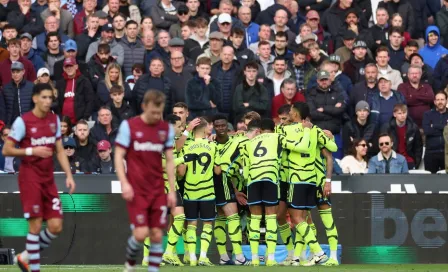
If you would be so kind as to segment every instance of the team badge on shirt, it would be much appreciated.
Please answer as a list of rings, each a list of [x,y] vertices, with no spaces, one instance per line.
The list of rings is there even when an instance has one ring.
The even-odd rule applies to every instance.
[[[159,138],[162,142],[166,141],[166,138],[167,136],[165,131],[158,131]]]
[[[37,214],[38,212],[39,214],[40,206],[39,205],[33,205],[33,212]]]
[[[143,132],[138,131],[137,133],[136,131],[136,137],[138,138],[142,138],[143,136]]]
[[[37,132],[37,128],[35,127],[33,127],[29,130],[31,130],[31,133],[36,133]]]
[[[49,127],[50,125],[50,129],[52,133],[56,133],[56,124],[54,123],[50,123]]]
[[[140,214],[136,216],[137,221],[139,224],[143,224],[145,219],[145,216],[142,214]]]

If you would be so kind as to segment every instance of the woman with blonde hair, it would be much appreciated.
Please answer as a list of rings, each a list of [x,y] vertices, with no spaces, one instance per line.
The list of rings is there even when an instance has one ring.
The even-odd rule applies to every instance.
[[[123,77],[120,65],[116,63],[110,63],[107,67],[105,74],[105,79],[100,81],[97,88],[97,94],[99,107],[106,105],[107,103],[111,101],[110,92],[111,87],[115,85],[121,86],[125,91],[125,97],[128,98],[130,94],[130,89],[127,83],[123,82]]]

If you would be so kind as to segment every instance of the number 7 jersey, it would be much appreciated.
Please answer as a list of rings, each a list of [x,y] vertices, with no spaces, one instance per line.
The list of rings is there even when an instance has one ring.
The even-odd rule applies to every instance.
[[[181,152],[181,156],[188,154],[198,154],[198,159],[191,162],[185,163],[187,167],[185,178],[185,188],[183,198],[187,200],[214,200],[215,196],[213,176],[214,174],[214,166],[220,165],[219,155],[216,144],[206,139],[195,139],[185,144]]]

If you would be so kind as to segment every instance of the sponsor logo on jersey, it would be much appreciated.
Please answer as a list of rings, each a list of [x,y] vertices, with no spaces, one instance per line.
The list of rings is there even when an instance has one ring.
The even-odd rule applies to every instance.
[[[41,137],[41,138],[34,139],[36,138],[31,138],[31,145],[34,146],[38,146],[50,144],[54,144],[56,141],[56,137]]]
[[[166,142],[166,132],[164,131],[158,131],[158,133],[160,141],[164,142],[165,140]]]
[[[162,152],[164,148],[164,145],[162,144],[155,144],[151,142],[145,142],[141,143],[136,141],[134,141],[134,150],[137,151],[147,151]]]
[[[64,95],[64,98],[68,98],[75,97],[75,93],[72,91],[68,91],[70,92],[66,92]]]

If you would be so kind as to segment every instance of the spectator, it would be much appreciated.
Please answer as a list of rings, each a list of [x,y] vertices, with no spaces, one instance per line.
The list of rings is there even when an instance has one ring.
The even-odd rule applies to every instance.
[[[328,30],[331,35],[333,39],[335,39],[340,29],[343,24],[346,12],[351,9],[355,9],[355,11],[361,20],[361,26],[367,26],[367,21],[362,15],[362,11],[354,4],[352,0],[339,0],[333,5],[327,9],[322,17],[321,23],[324,28]]]
[[[171,53],[170,60],[171,64],[165,73],[166,77],[172,82],[174,92],[173,95],[173,103],[185,102],[185,87],[190,79],[193,78],[193,73],[184,67],[185,59],[181,52],[176,51],[176,52]]]
[[[349,96],[352,90],[353,85],[350,79],[346,75],[342,73],[341,68],[342,70],[341,60],[339,56],[337,55],[330,55],[328,59],[328,61],[324,61],[321,65],[321,69],[325,70],[330,73],[332,80],[332,84],[338,84],[341,89],[344,96],[344,100],[348,106],[349,100]]]
[[[246,113],[250,111],[254,111],[258,112],[262,116],[269,116],[270,104],[271,98],[268,93],[267,89],[262,84],[257,81],[257,75],[259,67],[257,63],[253,62],[248,62],[244,68],[244,78],[243,83],[238,85],[235,90],[233,97],[233,112],[235,116],[234,120],[239,120]],[[295,85],[294,81],[291,82]]]
[[[149,67],[149,62],[150,56],[151,58],[154,53],[152,52],[155,52],[156,48],[155,38],[154,33],[152,30],[144,30],[141,38],[145,49],[145,53],[143,65],[147,63]]]
[[[43,58],[45,62],[46,67],[48,67],[51,77],[55,78],[54,77],[54,67],[55,63],[64,59],[64,55],[61,49],[60,48],[61,42],[60,37],[59,37],[57,32],[51,32],[46,36],[46,40],[45,42],[47,49],[45,53],[43,54]]]
[[[76,146],[75,140],[71,137],[65,137],[62,142],[69,162],[70,168],[73,173],[80,173],[89,172],[88,165],[84,159],[80,157],[75,154]],[[57,172],[62,172],[63,170],[59,162],[59,160],[55,159],[54,160],[54,171]]]
[[[288,61],[292,59],[292,52],[287,48],[288,42],[288,37],[285,32],[280,31],[275,34],[275,40],[274,44],[271,48],[271,56],[272,54],[275,58],[280,57]]]
[[[351,120],[345,123],[344,127],[342,131],[342,137],[344,154],[349,154],[350,149],[356,139],[363,139],[367,143],[369,148],[371,148],[374,146],[375,132],[376,134],[375,125],[369,120],[370,110],[370,106],[366,101],[362,100],[357,103],[355,109],[355,114],[356,118],[351,118]]]
[[[353,50],[353,46],[355,42],[355,40],[357,36],[353,31],[349,30],[345,30],[342,34],[341,36],[343,44],[344,45],[340,47],[335,51],[335,55],[337,55],[341,57],[341,63],[344,63],[350,59],[352,55]]]
[[[89,161],[95,156],[96,150],[96,142],[90,134],[90,129],[88,124],[85,120],[81,120],[76,124],[74,134],[75,134],[74,138],[76,143],[76,147],[75,151],[78,157],[84,158],[84,161]]]
[[[73,137],[72,126],[72,124],[70,118],[67,116],[62,116],[61,120],[60,121],[61,137]]]
[[[332,2],[331,0],[316,1],[302,0],[298,0],[297,3],[299,4],[301,13],[305,13],[307,11],[312,10],[316,12],[320,12],[317,14],[321,14],[323,13],[331,6]]]
[[[305,42],[309,40],[316,41],[317,41],[317,37],[316,35],[312,33],[311,26],[307,23],[305,23],[301,25],[299,29],[299,36],[298,34],[295,40],[296,44],[305,46]]]
[[[54,68],[53,79],[56,81],[63,78],[62,74],[63,72],[63,64],[65,59],[70,58],[75,58],[76,60],[77,52],[77,45],[75,41],[70,39],[71,40],[67,40],[63,47],[63,56],[64,58],[54,63]],[[81,61],[77,61],[80,72],[87,77],[88,75],[88,67],[84,61],[83,60]]]
[[[310,8],[306,14],[306,23],[309,25],[311,29],[311,33],[312,33],[317,36],[317,41],[322,49],[329,54],[333,53],[335,49],[333,39],[332,41],[331,34],[325,31],[320,23],[320,18],[319,13],[315,10]],[[319,3],[316,3],[316,5],[322,4],[325,2],[329,2],[327,1],[323,1]]]
[[[259,53],[259,43],[263,41],[265,41],[269,43],[271,47],[274,43],[274,42],[269,40],[270,38],[271,30],[269,25],[263,24],[261,26],[260,24],[258,35],[258,41],[249,45],[249,49],[253,51],[254,53],[258,55]]]
[[[168,69],[171,65],[171,58],[170,56],[175,52],[185,52],[184,48],[185,48],[185,41],[179,38],[174,38],[170,40],[168,45],[170,46],[168,48],[169,52],[168,59],[164,60],[165,62],[165,67]],[[185,69],[190,73],[194,73],[194,63],[189,58],[184,55],[184,60],[183,64]]]
[[[192,118],[203,116],[209,116],[216,114],[217,110],[216,106],[221,99],[220,85],[217,79],[210,76],[211,68],[211,61],[208,57],[198,58],[196,63],[197,75],[188,81],[185,94],[186,103],[191,117]]]
[[[115,170],[113,158],[111,155],[112,151],[111,145],[107,140],[103,140],[97,143],[97,154],[99,155],[94,156],[91,162],[90,163],[90,167],[92,171],[100,174],[114,174]]]
[[[267,78],[273,81],[274,89],[274,94],[275,96],[280,94],[280,87],[284,79],[289,78],[293,78],[294,80],[294,75],[287,68],[286,60],[280,57],[276,57],[273,63],[273,69],[269,71],[266,75]]]
[[[296,80],[296,84],[298,91],[303,93],[308,85],[310,80],[316,73],[316,69],[307,61],[308,49],[302,46],[298,46],[293,55],[292,61],[288,62],[288,69],[294,72],[294,77]],[[272,111],[273,115],[277,111]],[[277,105],[280,106],[282,105]]]
[[[56,83],[56,87],[58,91],[58,107],[57,112],[63,115],[69,116],[72,122],[76,124],[78,120],[90,118],[94,105],[94,93],[90,82],[86,77],[82,75],[78,68],[77,61],[73,58],[68,58],[64,60],[63,75],[63,79],[58,80]]]
[[[396,153],[392,148],[394,144],[390,135],[386,134],[381,134],[379,137],[379,141],[380,151],[377,156],[372,157],[369,161],[368,168],[368,174],[407,174],[408,170],[407,163],[405,157],[401,155]]]
[[[354,116],[355,111],[355,107],[359,101],[370,101],[370,97],[377,93],[378,93],[377,76],[378,78],[378,69],[376,65],[372,63],[368,63],[365,68],[365,79],[359,82],[354,85],[349,99],[351,105],[349,111],[350,117]]]
[[[114,29],[114,37],[117,42],[121,42],[121,41],[125,34],[126,16],[120,13],[118,13],[113,17],[113,21],[112,25]],[[152,24],[152,20],[151,18],[151,22]]]
[[[93,89],[97,91],[98,82],[105,79],[105,73],[106,69],[111,63],[115,63],[115,59],[110,55],[110,46],[107,44],[100,44],[98,47],[98,51],[90,60],[87,65],[88,65],[89,78],[92,84]]]
[[[57,110],[58,106],[58,92],[53,82],[50,78],[50,73],[48,69],[44,67],[44,68],[39,69],[37,73],[37,78],[34,83],[35,84],[42,83],[49,84],[51,87],[53,91],[53,100],[52,107],[51,105],[52,110]]]
[[[15,27],[16,30],[22,33],[28,33],[35,36],[44,31],[44,25],[43,21],[40,16],[41,12],[33,9],[31,5],[31,1],[23,0],[19,0],[18,3],[20,9],[10,10],[7,16],[7,21],[10,25]],[[11,1],[8,2],[11,3]]]
[[[245,48],[249,48],[250,45],[259,41],[258,33],[260,28],[260,25],[259,25],[254,22],[252,22],[251,10],[250,8],[245,6],[241,6],[238,11],[238,17],[239,19],[242,23],[244,27],[244,31],[245,35],[244,34],[245,40]]]
[[[121,40],[120,44],[123,48],[124,53],[124,57],[123,68],[125,77],[126,77],[132,74],[132,65],[140,61],[144,58],[145,49],[141,41],[137,36],[138,32],[138,23],[132,20],[126,21],[126,34]]]
[[[124,90],[122,86],[117,85],[113,85],[110,89],[110,96],[111,100],[107,105],[111,110],[113,123],[114,121],[118,127],[122,120],[126,120],[134,116],[135,116],[135,112],[133,108],[125,101],[124,100]]]
[[[87,20],[88,17],[94,15],[97,5],[97,0],[83,0],[83,9],[74,16],[73,23],[74,34],[75,36],[79,35],[83,33],[85,29]]]
[[[374,42],[370,34],[370,31],[361,25],[361,19],[358,17],[360,16],[355,9],[349,9],[345,14],[345,18],[340,30],[339,30],[338,34],[335,38],[336,44],[336,48],[339,48],[343,46],[343,38],[344,33],[348,30],[353,31],[356,35],[358,39],[365,41],[369,48],[371,48]]]
[[[99,24],[100,28],[105,25],[109,23],[108,14],[102,10],[99,10],[94,13],[99,19]]]
[[[236,57],[240,65],[240,67],[244,67],[246,63],[251,61],[255,61],[255,57],[254,53],[243,44],[245,38],[245,34],[244,30],[238,28],[234,28],[231,32],[230,41],[232,42],[232,46],[235,52]]]
[[[448,54],[448,50],[440,44],[440,32],[438,27],[434,26],[429,26],[426,30],[426,45],[419,50],[419,54],[423,57],[425,64],[427,64],[434,69],[437,63],[442,56]]]
[[[343,174],[362,174],[367,173],[367,163],[365,159],[367,154],[368,146],[367,141],[361,138],[356,138],[350,146],[350,149],[347,155],[341,160],[340,164]]]
[[[399,92],[391,89],[392,84],[390,79],[388,75],[378,73],[378,86],[379,92],[372,95],[369,102],[371,110],[371,120],[377,128],[380,128],[381,124],[388,123],[393,115],[393,109],[396,104],[406,104],[406,101],[403,95]]]
[[[176,16],[177,10],[180,5],[178,2],[173,2],[170,0],[158,0],[156,5],[151,8],[151,17],[155,26],[159,29],[167,30],[168,31],[171,25],[178,22],[178,17]]]
[[[112,86],[117,85],[122,87],[129,98],[130,95],[130,90],[125,87],[121,70],[121,67],[116,63],[112,63],[107,66],[104,80],[99,81],[97,89],[97,98],[99,99],[97,105],[98,107],[103,106],[110,102],[111,102],[110,89],[111,91]]]
[[[443,7],[437,12],[436,17],[436,24],[441,31],[440,35],[442,39],[444,48],[448,48],[448,0],[443,0]]]
[[[31,110],[34,105],[32,98],[33,83],[25,78],[25,70],[24,66],[21,62],[17,61],[10,66],[10,75],[12,79],[10,82],[3,86],[3,93],[5,104],[5,110],[6,114],[5,123],[7,125],[12,125],[16,118]]]
[[[123,48],[114,38],[113,28],[111,24],[105,24],[101,29],[101,37],[98,41],[91,43],[88,49],[88,50],[85,61],[87,63],[92,57],[92,56],[98,52],[98,45],[102,43],[104,43],[109,44],[109,45],[111,49],[111,54],[116,60],[118,64],[123,65],[124,59],[124,50]]]
[[[388,76],[392,83],[392,89],[397,90],[398,86],[403,82],[401,75],[399,71],[391,68],[389,64],[390,57],[389,56],[389,51],[386,47],[380,46],[376,51],[376,62],[378,69],[379,74],[384,74]]]
[[[440,58],[440,59],[435,67],[433,77],[434,75],[434,91],[436,92],[444,90],[447,85],[448,87],[448,54]]]
[[[258,54],[260,64],[261,64],[264,70],[264,74],[267,75],[268,71],[272,71],[272,66],[275,59],[275,58],[271,53],[271,46],[269,42],[267,41],[260,41],[258,44],[257,54]]]
[[[421,83],[424,83],[430,85],[433,90],[436,90],[435,87],[436,86],[435,81],[435,77],[433,76],[433,72],[432,68],[425,64],[424,65],[423,58],[417,53],[415,53],[411,55],[410,60],[410,65],[413,66],[417,66],[421,68],[422,70]],[[407,75],[403,78],[404,82],[408,82],[409,81]]]
[[[149,16],[144,16],[141,21],[140,23],[141,33],[143,33],[148,30],[150,30],[154,32],[157,32],[157,28],[154,26],[152,18]],[[123,36],[124,34],[125,18],[124,17],[123,27]],[[115,26],[114,27],[115,29]]]
[[[188,0],[186,1],[186,5],[188,8],[189,12],[190,20],[196,20],[200,18],[203,18],[208,21],[209,17],[209,14],[200,9],[199,10],[200,5],[200,1],[198,0]]]
[[[244,28],[242,24],[237,18],[233,17],[232,16],[233,13],[236,13],[236,6],[234,9],[234,6],[231,0],[220,0],[219,3],[219,9],[218,13],[214,13],[213,12],[211,13],[216,15],[211,18],[210,19],[210,32],[219,31],[219,29],[218,20],[221,14],[227,14],[231,16],[231,20],[230,25],[231,23],[232,27]]]
[[[112,115],[111,110],[107,107],[104,106],[99,109],[98,114],[98,120],[92,128],[90,132],[93,139],[97,142],[104,140],[109,141],[113,146],[118,130],[118,125],[112,121]]]
[[[33,82],[36,78],[36,73],[33,65],[26,57],[20,56],[20,50],[21,44],[20,40],[16,39],[11,39],[8,43],[7,49],[9,53],[9,58],[1,62],[0,63],[1,70],[0,71],[0,86],[3,86],[11,81],[12,77],[11,76],[11,72],[12,64],[16,62],[20,62],[24,68],[24,78],[29,81]]]
[[[401,47],[405,47],[410,40],[411,40],[411,36],[409,32],[403,30],[403,20],[402,16],[398,13],[396,13],[392,15],[391,20],[391,27],[400,29],[402,35]],[[390,38],[390,33],[389,34],[389,40]],[[392,30],[392,29],[389,31],[389,32]]]
[[[400,71],[403,79],[405,82],[405,78],[407,78],[407,74],[409,66],[410,66],[411,58],[410,58],[412,54],[418,53],[419,46],[416,40],[410,40],[406,45],[404,49],[404,58],[402,66],[400,67]]]
[[[189,10],[187,6],[182,4],[178,7],[177,12],[178,21],[177,22],[172,24],[169,29],[170,36],[173,38],[175,37],[180,38],[181,36],[181,26],[182,24],[187,22],[190,19]]]
[[[48,33],[56,32],[59,36],[61,41],[61,44],[65,43],[66,41],[70,39],[70,37],[64,34],[60,28],[60,21],[54,16],[52,15],[47,17],[44,21],[45,22],[44,26],[45,30],[34,37],[32,47],[37,50],[37,52],[41,55],[47,51],[46,38]]]
[[[409,67],[408,73],[408,77],[409,81],[404,83],[400,84],[397,90],[402,93],[406,100],[409,111],[409,115],[412,119],[417,124],[418,128],[422,128],[422,122],[424,113],[430,110],[432,103],[434,100],[434,93],[431,86],[427,84],[421,82],[422,72],[421,67],[413,65]],[[406,112],[407,115],[407,109]]]
[[[46,0],[36,0],[31,6],[31,10],[32,10],[38,14],[39,14],[39,18],[41,13],[46,9],[48,8],[48,1]]]
[[[199,18],[195,20],[196,26],[193,33],[190,38],[195,41],[199,43],[201,49],[206,49],[206,44],[207,46],[209,41],[207,35],[208,29],[208,25],[207,21],[203,18]],[[198,0],[193,0],[196,1]]]
[[[171,81],[167,77],[163,75],[164,70],[163,59],[155,57],[151,61],[149,67],[149,74],[143,74],[137,81],[133,89],[132,94],[132,100],[135,104],[134,106],[137,114],[140,114],[142,111],[141,106],[143,99],[143,97],[147,90],[152,89],[158,90],[163,92],[166,96],[165,108],[164,113],[166,116],[171,111],[172,95],[173,93]]]
[[[18,33],[17,28],[9,24],[8,24],[4,26],[0,43],[2,48],[7,48],[9,41],[18,37]]]
[[[375,42],[373,47],[372,48],[373,51],[376,51],[377,47],[382,46],[386,46],[388,45],[389,23],[389,15],[387,11],[384,7],[378,7],[376,10],[376,24],[371,27],[370,29],[371,35],[374,41]]]
[[[393,149],[399,154],[406,158],[408,169],[418,169],[419,166],[422,159],[423,147],[422,139],[419,128],[410,117],[408,119],[408,109],[406,105],[402,104],[396,104],[394,108],[393,118],[389,122],[384,124],[381,131],[390,135],[394,144]]]
[[[435,95],[434,105],[435,103],[435,108],[424,113],[423,120],[423,127],[426,138],[426,147],[424,159],[425,169],[433,173],[434,173],[445,168],[444,153],[444,147],[443,143],[445,143],[443,135],[444,128],[448,125],[447,98],[447,94],[444,92],[440,92]]]
[[[221,54],[220,59],[221,60],[212,65],[212,69],[210,75],[212,78],[216,79],[219,85],[220,95],[221,99],[219,100],[217,105],[219,112],[224,113],[230,116],[233,108],[232,106],[233,98],[232,98],[237,82],[241,69],[237,61],[234,60],[234,49],[230,46],[223,46]]]
[[[120,5],[120,1],[118,0],[108,0],[106,5],[104,6],[103,11],[107,13],[107,17],[108,23],[112,23],[115,15],[119,14]]]
[[[223,47],[225,38],[221,32],[214,32],[210,33],[209,38],[210,48],[204,50],[204,53],[197,57],[199,59],[203,57],[207,57],[211,59],[211,61],[212,65],[219,61]]]
[[[389,17],[391,18],[395,13],[399,13],[402,18],[403,22],[402,21],[403,29],[410,34],[414,34],[415,24],[416,23],[414,14],[414,10],[410,3],[404,0],[392,0],[394,1],[390,1],[380,2],[378,4],[378,8],[385,8],[388,12]]]
[[[137,63],[133,65],[132,71],[133,75],[126,78],[126,84],[129,86],[130,90],[133,90],[135,83],[143,74],[144,68],[145,68],[143,64],[139,63]],[[131,98],[127,99],[130,100],[132,99],[132,95]]]
[[[404,50],[402,46],[403,35],[403,31],[399,28],[393,27],[389,29],[389,41],[388,45],[389,63],[392,68],[392,69],[400,71],[400,69],[402,66],[405,60],[405,54]]]
[[[95,14],[93,14],[86,17],[86,28],[84,28],[82,33],[76,35],[75,40],[78,47],[77,60],[85,60],[88,62],[90,60],[86,60],[86,56],[89,48],[90,44],[98,40],[101,36],[101,32],[99,29],[99,17]],[[84,0],[87,1],[93,1],[91,0]]]
[[[297,91],[296,83],[293,79],[289,78],[283,81],[281,85],[281,93],[273,98],[272,100],[271,115],[273,119],[278,119],[278,112],[281,107],[286,104],[291,105],[297,102],[305,102],[305,98],[302,90]]]
[[[59,0],[48,0],[48,8],[41,13],[41,17],[44,22],[47,18],[51,16],[54,16],[60,20],[60,26],[59,24],[60,29],[63,33],[71,38],[74,38],[73,17],[71,13],[67,10],[61,8],[61,1]]]
[[[445,147],[445,172],[448,173],[448,125],[446,126],[445,126],[443,134],[444,135]]]
[[[353,46],[352,55],[349,60],[345,62],[343,70],[346,75],[350,78],[353,84],[354,84],[360,81],[364,75],[365,71],[365,66],[369,63],[373,62],[367,54],[367,46],[365,42],[359,39]]]
[[[24,33],[20,36],[21,48],[21,55],[27,58],[32,63],[35,70],[36,71],[45,66],[45,64],[42,58],[32,47],[32,36],[28,33]]]
[[[286,36],[286,41],[292,44],[294,42],[295,38],[296,35],[291,31],[287,25],[288,21],[288,13],[284,10],[280,9],[275,12],[274,20],[274,24],[271,25],[271,32],[270,39],[271,41],[275,41],[277,39],[275,35],[279,32],[283,32]]]
[[[322,63],[328,59],[328,56],[322,53],[320,49],[319,45],[317,42],[313,42],[307,47],[308,49],[310,59],[309,62],[314,69],[316,69],[320,67]]]
[[[0,153],[0,171],[9,172],[15,172],[14,169],[14,157],[2,156],[4,155]],[[4,144],[8,137],[11,131],[11,127],[9,126],[4,125],[0,130],[1,135],[0,142],[0,148],[3,149]]]

